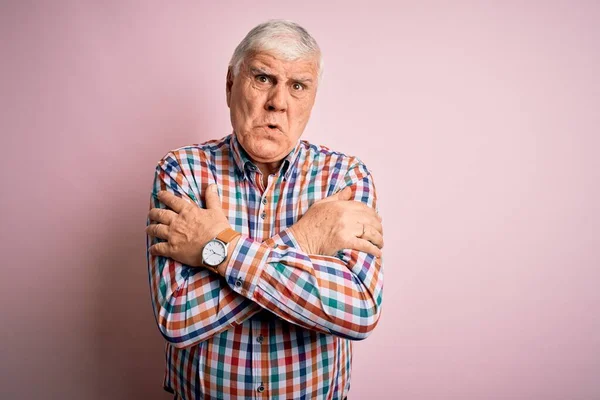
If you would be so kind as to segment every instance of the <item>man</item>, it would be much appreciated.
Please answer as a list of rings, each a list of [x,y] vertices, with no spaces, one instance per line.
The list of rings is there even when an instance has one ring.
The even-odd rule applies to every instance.
[[[322,66],[320,49],[314,39],[300,26],[289,21],[273,20],[255,27],[236,48],[227,71],[226,94],[233,130],[231,135],[199,145],[183,147],[168,153],[157,166],[146,233],[150,236],[148,262],[152,300],[158,325],[167,342],[165,389],[183,399],[241,399],[262,398],[285,399],[344,399],[349,392],[352,351],[351,340],[365,339],[374,328],[380,316],[383,281],[381,250],[383,243],[381,219],[376,212],[376,195],[372,178],[365,165],[355,158],[300,140],[314,103]]]

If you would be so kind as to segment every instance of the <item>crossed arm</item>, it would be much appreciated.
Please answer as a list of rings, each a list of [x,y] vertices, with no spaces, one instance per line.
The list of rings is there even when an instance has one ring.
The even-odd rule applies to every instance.
[[[159,223],[148,226],[148,259],[153,306],[159,327],[165,338],[177,347],[186,347],[204,340],[219,332],[241,323],[261,310],[266,309],[289,322],[311,329],[354,339],[363,339],[373,330],[380,315],[383,276],[379,250],[367,238],[382,247],[381,225],[374,212],[376,197],[372,179],[361,163],[347,173],[344,184],[350,188],[339,192],[338,196],[315,202],[297,223],[263,242],[244,236],[230,246],[230,257],[221,265],[218,275],[202,267],[198,260],[201,247],[229,224],[220,208],[217,194],[208,190],[208,182],[202,182],[206,209],[198,207],[200,193],[194,191],[173,158],[161,161],[157,168],[151,202],[150,218]],[[374,254],[351,249],[361,247]],[[170,196],[159,192],[165,190],[176,195]]]

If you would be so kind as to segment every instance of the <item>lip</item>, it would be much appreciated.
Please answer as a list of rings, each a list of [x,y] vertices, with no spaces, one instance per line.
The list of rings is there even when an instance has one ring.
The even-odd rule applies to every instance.
[[[278,131],[283,132],[280,125],[278,124],[272,123],[268,123],[260,126],[266,129],[266,130],[270,132],[276,130],[280,130]]]

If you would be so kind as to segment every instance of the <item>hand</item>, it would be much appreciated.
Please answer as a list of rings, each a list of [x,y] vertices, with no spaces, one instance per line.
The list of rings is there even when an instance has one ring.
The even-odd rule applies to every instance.
[[[216,184],[212,184],[207,187],[205,194],[206,209],[202,209],[195,204],[178,197],[166,191],[160,191],[157,196],[159,201],[172,210],[154,208],[150,210],[148,216],[150,220],[156,222],[146,227],[146,233],[151,236],[167,240],[168,241],[155,244],[149,248],[151,254],[170,258],[190,266],[203,266],[201,253],[204,245],[225,229],[230,228],[230,224],[222,210]]]
[[[349,187],[345,187],[342,191],[314,203],[302,217],[290,228],[304,252],[311,254],[327,255],[332,256],[342,249],[351,249],[366,252],[381,258],[383,243],[383,230],[380,217],[375,210],[364,203],[357,201],[351,201],[353,190]]]

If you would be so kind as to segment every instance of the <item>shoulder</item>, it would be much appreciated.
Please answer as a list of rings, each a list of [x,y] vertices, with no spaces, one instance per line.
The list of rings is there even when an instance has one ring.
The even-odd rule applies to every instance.
[[[188,145],[173,149],[168,152],[158,161],[158,165],[164,168],[169,166],[183,168],[210,164],[213,159],[220,158],[229,153],[230,136],[229,135],[219,139],[214,139],[206,141],[202,143]]]
[[[333,150],[326,146],[309,142],[303,139],[300,143],[300,155],[301,163],[308,164],[319,170],[324,170],[328,172],[344,175],[352,171],[360,170],[365,174],[369,174],[367,167],[357,156],[346,154],[342,152]]]

